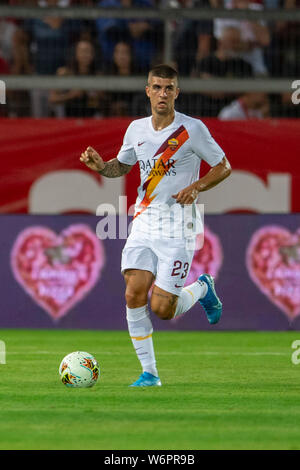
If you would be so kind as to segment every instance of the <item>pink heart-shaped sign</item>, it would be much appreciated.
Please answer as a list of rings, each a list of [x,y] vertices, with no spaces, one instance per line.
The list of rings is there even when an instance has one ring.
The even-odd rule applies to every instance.
[[[290,320],[294,320],[300,313],[300,228],[293,234],[285,228],[280,226],[265,226],[254,233],[247,248],[246,257],[246,263],[249,274],[252,280],[265,295],[285,313]]]
[[[214,233],[205,225],[204,239],[202,234],[197,235],[196,244],[196,248],[189,274],[185,283],[186,286],[196,281],[201,274],[206,273],[210,274],[216,279],[223,261],[223,252],[221,243],[217,235]]]
[[[102,243],[87,225],[81,224],[74,224],[65,229],[58,235],[48,227],[36,226],[28,227],[19,234],[13,246],[11,254],[11,265],[14,276],[19,283],[32,298],[39,305],[55,320],[60,319],[91,290],[99,278],[105,261],[104,250]]]

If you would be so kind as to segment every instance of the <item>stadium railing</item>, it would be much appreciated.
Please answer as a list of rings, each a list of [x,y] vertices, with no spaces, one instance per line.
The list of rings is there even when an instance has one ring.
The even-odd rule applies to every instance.
[[[72,19],[93,20],[100,18],[127,18],[157,20],[163,22],[163,61],[170,64],[174,56],[172,37],[172,22],[184,20],[213,20],[217,18],[246,20],[251,21],[280,22],[290,21],[300,23],[300,9],[283,9],[243,10],[239,9],[231,10],[220,8],[173,8],[169,6],[159,6],[155,8],[105,8],[93,6],[54,7],[22,6],[16,5],[12,6],[0,5],[0,17],[5,17],[21,19],[40,18],[47,16],[55,16]],[[0,80],[4,81],[7,90],[45,90],[50,88],[54,90],[72,89],[85,90],[92,90],[128,92],[139,92],[145,87],[145,77],[137,76],[122,77],[113,75],[80,77],[76,76],[60,76],[35,75],[0,75]],[[285,93],[293,93],[292,85],[299,77],[275,77],[271,76],[248,78],[212,78],[208,80],[189,76],[183,76],[180,81],[180,87],[182,91],[191,94],[207,93],[211,91],[228,93],[232,92],[239,93],[246,92]]]

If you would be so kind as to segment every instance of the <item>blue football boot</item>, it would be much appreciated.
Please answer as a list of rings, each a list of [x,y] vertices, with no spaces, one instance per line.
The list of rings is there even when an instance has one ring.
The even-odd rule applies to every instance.
[[[143,372],[140,376],[137,381],[130,385],[130,387],[143,387],[156,386],[160,386],[162,385],[159,377],[157,377],[147,372]]]
[[[215,324],[219,321],[222,314],[222,304],[216,293],[214,285],[214,280],[212,276],[208,274],[202,274],[198,279],[198,281],[204,282],[207,284],[208,288],[207,292],[204,298],[199,299],[199,303],[201,304],[205,311],[208,320],[210,324]]]

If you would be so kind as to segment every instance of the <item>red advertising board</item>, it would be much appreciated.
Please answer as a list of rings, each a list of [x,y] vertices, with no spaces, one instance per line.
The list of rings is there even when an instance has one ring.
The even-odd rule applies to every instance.
[[[98,204],[105,203],[116,207],[117,212],[124,212],[124,206],[119,209],[118,195],[127,196],[127,207],[134,203],[139,182],[138,165],[125,177],[109,180],[88,170],[79,160],[80,154],[89,145],[95,148],[106,161],[115,157],[122,143],[124,133],[131,120],[130,118],[107,119],[46,119],[42,120],[30,119],[4,119],[0,120],[1,181],[0,194],[0,213],[67,213],[78,212],[95,213]],[[224,150],[232,166],[233,171],[231,177],[219,186],[201,195],[200,202],[206,203],[206,213],[246,212],[279,213],[300,212],[300,120],[274,120],[238,122],[226,122],[215,119],[203,119],[212,135]],[[202,175],[209,169],[204,161],[200,171]]]

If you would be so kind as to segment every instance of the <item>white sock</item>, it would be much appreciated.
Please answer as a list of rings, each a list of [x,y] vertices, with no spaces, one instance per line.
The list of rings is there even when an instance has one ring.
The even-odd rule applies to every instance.
[[[206,283],[201,281],[197,281],[192,284],[188,286],[183,288],[180,295],[178,299],[176,310],[173,318],[174,318],[188,311],[197,301],[205,296],[208,288]]]
[[[138,358],[142,366],[143,372],[147,372],[157,377],[158,377],[158,373],[156,367],[155,353],[154,352],[152,337],[153,329],[147,304],[145,306],[132,309],[126,306],[127,320],[129,333]]]

